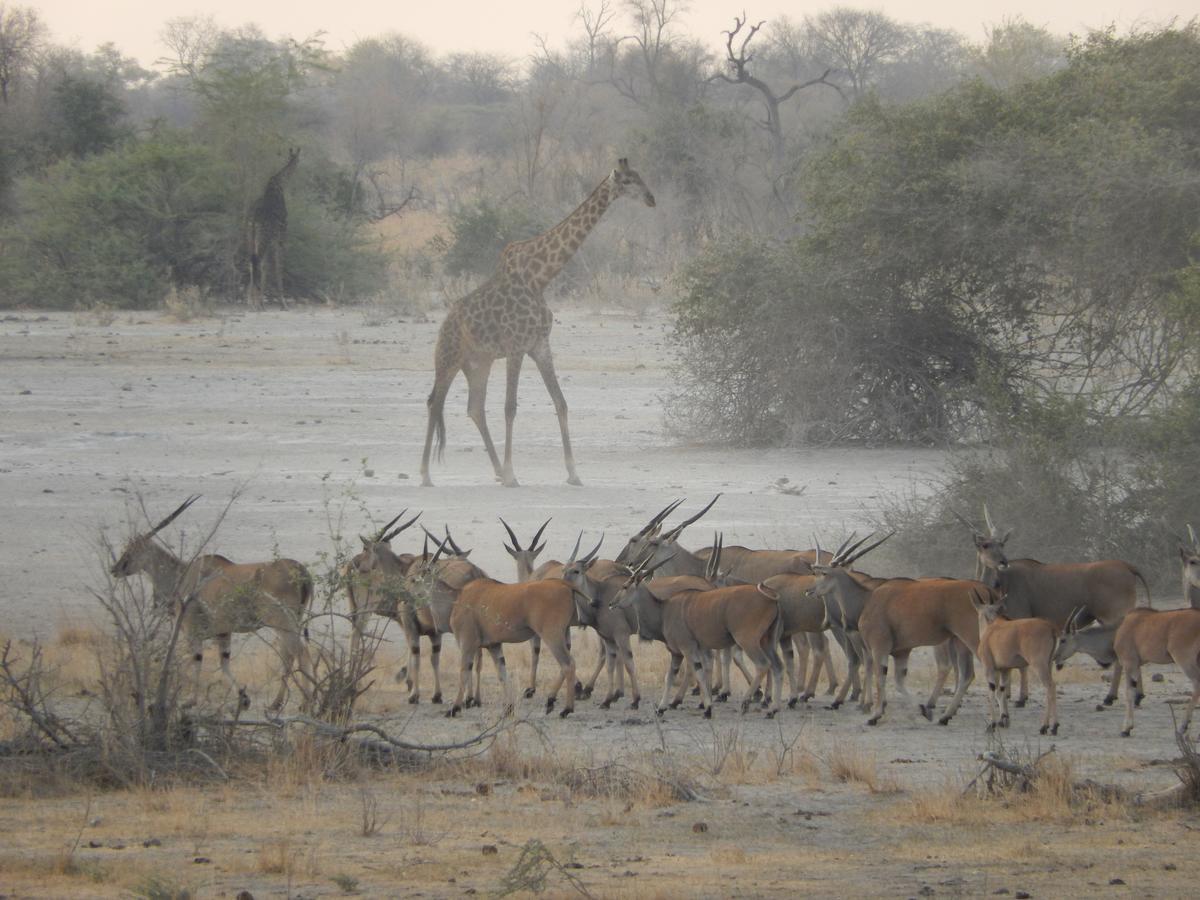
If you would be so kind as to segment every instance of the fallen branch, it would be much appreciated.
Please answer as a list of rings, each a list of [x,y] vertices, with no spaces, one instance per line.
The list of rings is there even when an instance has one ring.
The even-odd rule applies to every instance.
[[[402,740],[391,735],[378,726],[368,723],[355,723],[342,727],[304,715],[297,714],[288,717],[257,719],[226,719],[211,723],[224,727],[268,727],[282,730],[291,725],[301,725],[311,728],[319,734],[337,740],[344,740],[356,734],[366,733],[376,735],[378,741],[362,740],[363,745],[418,752],[431,753],[446,752],[476,746],[519,724],[519,721],[499,720],[467,739],[450,743],[426,744]]]

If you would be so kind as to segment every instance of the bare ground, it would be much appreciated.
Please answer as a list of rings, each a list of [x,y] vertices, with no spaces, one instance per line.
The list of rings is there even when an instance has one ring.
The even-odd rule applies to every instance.
[[[722,707],[711,725],[692,707],[655,721],[651,702],[661,689],[662,653],[640,646],[643,708],[605,711],[584,700],[569,720],[541,716],[539,697],[520,706],[532,722],[479,757],[417,773],[384,773],[352,785],[294,765],[241,773],[219,787],[8,799],[0,805],[0,891],[21,896],[145,894],[155,878],[203,895],[336,895],[351,887],[365,894],[447,896],[496,891],[529,840],[538,838],[563,865],[546,876],[551,896],[575,895],[570,876],[595,896],[958,895],[1027,891],[1033,895],[1189,895],[1196,881],[1194,818],[1182,813],[1134,814],[1123,806],[1046,797],[986,801],[960,795],[985,748],[986,698],[978,683],[950,727],[931,725],[895,696],[883,724],[870,729],[856,710],[827,711],[818,701],[771,722]],[[553,341],[585,488],[565,486],[556,421],[535,369],[525,371],[516,428],[517,491],[496,485],[466,410],[461,378],[448,400],[449,445],[432,490],[417,487],[435,322],[379,318],[356,310],[231,315],[183,322],[147,313],[101,322],[90,316],[21,314],[0,320],[0,466],[4,633],[48,638],[96,618],[85,586],[98,583],[97,535],[104,529],[118,541],[137,496],[159,517],[193,491],[205,496],[179,525],[194,539],[213,522],[233,491],[243,490],[219,531],[216,550],[243,560],[284,554],[319,565],[335,546],[406,506],[423,510],[431,526],[447,520],[478,563],[500,578],[511,577],[498,515],[526,536],[551,515],[549,554],[564,555],[580,529],[618,543],[668,500],[687,495],[687,510],[725,492],[692,539],[723,530],[728,543],[808,547],[815,531],[831,542],[865,522],[881,495],[926,489],[941,460],[936,452],[913,450],[738,451],[681,445],[665,430],[663,406],[670,384],[663,318],[567,310],[560,314]],[[1052,747],[1077,776],[1149,790],[1175,783],[1167,761],[1176,755],[1167,701],[1183,697],[1184,681],[1173,671],[1151,689],[1133,739],[1118,738],[1119,710],[1093,711],[1103,687],[1096,667],[1083,663],[1063,671],[1060,736],[1040,739],[1041,690],[1003,738],[1010,752],[1035,755]],[[490,721],[494,706],[449,721],[429,704],[411,708],[390,680],[373,689],[363,709],[409,740],[454,740]],[[270,655],[252,644],[235,657],[235,669],[268,696]],[[492,383],[492,432],[502,434],[502,372]],[[684,777],[701,799],[680,802],[661,785]],[[363,836],[362,814],[373,802],[381,823],[375,835]],[[457,686],[454,653],[442,665],[448,689]],[[582,670],[595,660],[590,640],[579,655]],[[88,667],[77,663],[71,677],[84,686]],[[555,667],[547,659],[540,674],[543,691]],[[918,662],[913,688],[928,685]]]

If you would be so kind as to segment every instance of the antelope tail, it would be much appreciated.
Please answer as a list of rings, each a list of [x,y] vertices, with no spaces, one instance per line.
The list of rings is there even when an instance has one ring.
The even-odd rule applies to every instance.
[[[1145,601],[1144,606],[1139,599],[1135,604],[1135,608],[1152,608],[1150,591],[1147,583],[1144,577],[1138,568],[1132,565],[1127,564],[1130,571],[1141,584],[1145,594]]]

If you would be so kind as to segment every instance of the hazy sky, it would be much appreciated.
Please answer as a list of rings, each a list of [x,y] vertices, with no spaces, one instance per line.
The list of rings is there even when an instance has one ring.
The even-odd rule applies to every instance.
[[[30,5],[40,12],[57,42],[88,51],[109,40],[147,65],[165,52],[157,37],[164,23],[171,18],[209,14],[223,27],[255,22],[272,38],[287,36],[302,38],[323,30],[327,48],[336,52],[362,38],[395,31],[417,39],[439,52],[481,50],[522,57],[533,50],[532,32],[543,34],[556,46],[578,31],[574,19],[580,0],[395,0],[342,0],[318,3],[307,0],[124,0],[9,0],[10,5]],[[980,40],[984,26],[1014,15],[1064,34],[1115,23],[1123,30],[1134,24],[1158,24],[1175,17],[1186,19],[1196,14],[1196,0],[1008,0],[979,4],[957,0],[891,0],[841,4],[880,10],[905,23],[926,22],[958,31],[972,40]],[[731,27],[733,15],[745,9],[753,20],[788,16],[795,19],[839,4],[834,2],[804,3],[770,0],[693,0],[681,21],[685,30],[718,50],[722,42],[721,31]],[[586,0],[592,8],[599,0]]]

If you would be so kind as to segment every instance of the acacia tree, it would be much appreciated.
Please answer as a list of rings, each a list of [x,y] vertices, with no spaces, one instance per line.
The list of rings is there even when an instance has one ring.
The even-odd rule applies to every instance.
[[[845,75],[854,97],[859,97],[871,86],[882,65],[898,57],[908,42],[907,29],[881,12],[841,7],[835,8],[805,19],[805,27],[814,56]]]

